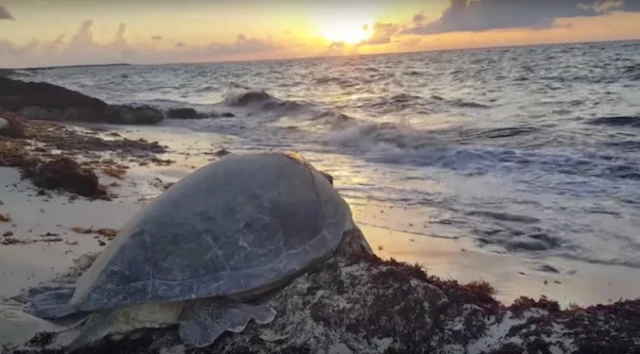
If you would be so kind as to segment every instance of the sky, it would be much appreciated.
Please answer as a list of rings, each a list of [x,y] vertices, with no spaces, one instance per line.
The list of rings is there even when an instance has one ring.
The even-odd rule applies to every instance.
[[[14,68],[18,67],[114,63],[161,63],[254,60],[473,48],[519,45],[640,39],[640,0],[313,0],[0,0],[0,67]]]

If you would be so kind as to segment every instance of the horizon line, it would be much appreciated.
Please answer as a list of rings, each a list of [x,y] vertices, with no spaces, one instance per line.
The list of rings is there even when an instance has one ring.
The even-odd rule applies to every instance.
[[[599,40],[595,41],[575,41],[556,43],[523,44],[503,45],[480,47],[452,48],[448,49],[420,49],[422,50],[379,53],[360,53],[344,55],[325,55],[294,57],[273,58],[265,59],[258,58],[254,59],[224,60],[214,60],[202,62],[177,62],[155,63],[129,63],[125,62],[115,63],[87,64],[75,64],[48,66],[26,67],[10,67],[0,68],[0,71],[7,70],[23,70],[27,71],[38,70],[47,70],[69,68],[96,67],[119,66],[148,66],[181,65],[231,64],[261,62],[273,62],[293,60],[335,59],[340,58],[366,57],[396,55],[438,52],[468,51],[479,50],[487,50],[511,48],[519,48],[549,46],[557,46],[579,44],[583,45],[588,44],[616,43],[633,42],[640,42],[640,37],[633,39]]]

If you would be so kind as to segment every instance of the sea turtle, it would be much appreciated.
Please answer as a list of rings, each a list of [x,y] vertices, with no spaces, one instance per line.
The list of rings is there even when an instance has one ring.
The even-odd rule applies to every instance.
[[[168,189],[130,220],[84,274],[72,285],[50,284],[32,288],[29,292],[27,312],[40,318],[55,320],[83,313],[88,314],[79,335],[68,347],[76,349],[110,334],[127,332],[140,327],[162,327],[177,324],[180,337],[186,343],[195,347],[209,346],[225,331],[241,332],[252,318],[259,324],[267,324],[275,318],[275,310],[260,304],[265,296],[339,251],[373,253],[354,222],[348,205],[334,188],[331,176],[317,170],[297,153],[263,152],[247,154],[230,154],[190,174]]]

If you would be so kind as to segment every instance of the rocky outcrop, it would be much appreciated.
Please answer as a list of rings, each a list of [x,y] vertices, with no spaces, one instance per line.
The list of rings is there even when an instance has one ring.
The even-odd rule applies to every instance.
[[[208,115],[198,113],[195,109],[191,108],[172,108],[167,111],[167,118],[178,119],[189,119],[208,118]]]
[[[640,300],[619,302],[611,305],[562,310],[557,303],[543,298],[538,301],[522,297],[508,307],[492,298],[493,289],[486,283],[459,284],[454,281],[444,281],[428,275],[419,267],[367,256],[359,259],[333,258],[317,269],[299,277],[265,301],[279,312],[274,321],[267,325],[249,324],[243,332],[237,334],[227,333],[206,349],[185,348],[178,337],[176,328],[137,331],[124,337],[104,339],[79,352],[97,354],[140,353],[224,353],[228,354],[273,353],[361,353],[365,354],[382,353],[443,353],[630,353],[640,351]],[[44,333],[33,338],[26,349],[5,351],[12,354],[62,354],[63,350],[54,346],[56,334]]]
[[[107,107],[105,117],[106,117],[106,121],[115,124],[131,124],[152,125],[161,122],[164,118],[163,113],[159,110],[149,106],[143,106],[135,107],[120,105],[111,105]]]
[[[4,77],[0,77],[0,108],[21,114],[24,118],[42,120],[65,121],[100,122],[116,124],[156,124],[163,120],[164,116],[162,112],[149,106],[137,107],[118,105],[110,105],[96,98],[52,84],[41,82],[25,82]]]
[[[68,108],[85,109],[92,111],[102,111],[107,105],[105,102],[65,88],[47,83],[41,82],[27,82],[6,78],[0,78],[0,103],[6,109],[14,111],[29,107],[38,107],[48,110],[64,110]]]
[[[235,117],[234,113],[229,112],[217,113],[218,112],[202,113],[198,112],[192,108],[173,108],[168,110],[167,109],[166,117],[172,119],[191,119],[214,118],[228,118]]]

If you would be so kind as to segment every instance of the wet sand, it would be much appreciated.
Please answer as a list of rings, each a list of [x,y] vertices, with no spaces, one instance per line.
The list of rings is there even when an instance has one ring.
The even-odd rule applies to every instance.
[[[513,255],[484,252],[474,248],[465,241],[428,237],[362,225],[362,230],[378,255],[383,258],[393,258],[403,261],[421,264],[429,274],[433,274],[443,279],[454,279],[462,283],[474,281],[487,281],[498,291],[495,298],[508,304],[520,296],[528,296],[536,299],[543,295],[558,302],[564,306],[574,303],[582,306],[596,304],[608,304],[621,299],[636,299],[640,293],[640,282],[634,269],[620,266],[612,266],[594,265],[554,258],[554,264],[562,264],[567,271],[558,273],[532,270],[540,260],[534,259],[519,258]]]
[[[176,162],[169,165],[145,165],[129,162],[125,177],[121,180],[98,172],[101,183],[106,185],[119,184],[108,190],[115,196],[111,201],[71,198],[69,193],[50,192],[45,195],[38,195],[38,189],[33,187],[30,182],[21,180],[16,168],[0,168],[0,214],[10,214],[12,221],[0,223],[0,241],[10,238],[24,242],[0,244],[0,296],[16,295],[24,288],[34,285],[68,269],[73,259],[83,254],[104,249],[109,239],[96,233],[79,234],[73,228],[97,228],[119,229],[142,207],[167,187],[195,169],[215,159],[215,152],[224,145],[224,139],[211,133],[199,133],[173,128],[155,127],[125,127],[101,126],[116,131],[126,138],[156,140],[169,147],[169,152],[157,155],[163,159],[169,159]],[[364,215],[371,215],[361,210],[367,206],[354,206],[356,220],[379,257],[422,264],[429,273],[445,279],[455,279],[461,282],[486,280],[497,289],[496,298],[510,304],[518,296],[538,297],[543,294],[565,305],[572,303],[583,305],[612,302],[621,299],[636,298],[640,292],[640,279],[632,268],[615,266],[593,265],[554,258],[553,265],[559,265],[558,273],[534,270],[543,260],[481,250],[464,240],[455,240],[430,237],[370,226]]]

